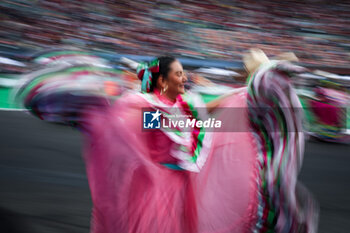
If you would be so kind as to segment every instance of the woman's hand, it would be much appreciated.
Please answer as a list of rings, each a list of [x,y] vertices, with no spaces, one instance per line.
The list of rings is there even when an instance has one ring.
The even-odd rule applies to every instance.
[[[198,85],[203,86],[212,86],[215,84],[209,80],[197,74],[191,74],[191,78],[192,82],[193,82]]]

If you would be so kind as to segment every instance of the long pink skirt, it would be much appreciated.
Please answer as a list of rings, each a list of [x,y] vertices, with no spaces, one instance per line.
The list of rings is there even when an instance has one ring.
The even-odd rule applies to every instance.
[[[163,132],[146,132],[141,129],[141,109],[149,106],[145,100],[136,95],[130,95],[117,102],[115,106],[106,112],[92,114],[90,120],[92,124],[86,149],[87,172],[94,206],[91,233],[134,232],[142,233],[157,232],[168,233],[221,232],[250,232],[257,220],[258,196],[258,173],[257,148],[249,128],[247,114],[242,110],[240,115],[230,116],[233,123],[242,125],[240,132],[215,132],[210,154],[202,170],[198,173],[189,172],[184,170],[172,170],[160,164],[175,162],[169,155],[169,149],[173,143]],[[246,92],[233,96],[224,103],[221,107],[246,107]]]

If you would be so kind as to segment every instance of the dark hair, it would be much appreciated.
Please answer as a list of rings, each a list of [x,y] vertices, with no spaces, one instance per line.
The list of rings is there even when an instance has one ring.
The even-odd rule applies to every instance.
[[[169,73],[171,64],[175,61],[176,61],[176,57],[166,56],[156,58],[159,60],[159,72],[155,73],[152,72],[152,82],[151,91],[152,91],[156,88],[158,79],[161,74],[166,80],[168,73]]]

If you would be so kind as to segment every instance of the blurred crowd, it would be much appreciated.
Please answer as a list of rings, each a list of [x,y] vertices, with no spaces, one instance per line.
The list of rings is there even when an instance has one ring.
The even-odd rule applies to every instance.
[[[294,52],[300,59],[302,63],[315,65],[342,66],[348,65],[350,61],[350,2],[340,1],[311,0],[307,1],[275,1],[271,0],[261,1],[246,0],[242,1],[225,1],[207,0],[203,1],[167,0],[148,1],[144,0],[83,0],[79,1],[67,0],[1,0],[0,5],[0,44],[8,46],[34,49],[51,48],[57,45],[69,45],[95,51],[143,55],[155,55],[167,53],[177,56],[241,61],[243,55],[249,48],[256,47],[265,51],[268,56],[273,56],[285,52]]]

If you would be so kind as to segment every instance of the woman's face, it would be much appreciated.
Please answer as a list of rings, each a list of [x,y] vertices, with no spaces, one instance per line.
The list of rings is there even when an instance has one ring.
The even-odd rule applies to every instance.
[[[170,71],[169,71],[166,79],[164,80],[166,85],[165,90],[166,88],[166,94],[171,97],[175,97],[180,94],[184,94],[185,92],[185,84],[187,80],[187,78],[183,70],[183,68],[181,64],[178,60],[173,61],[170,66]]]

